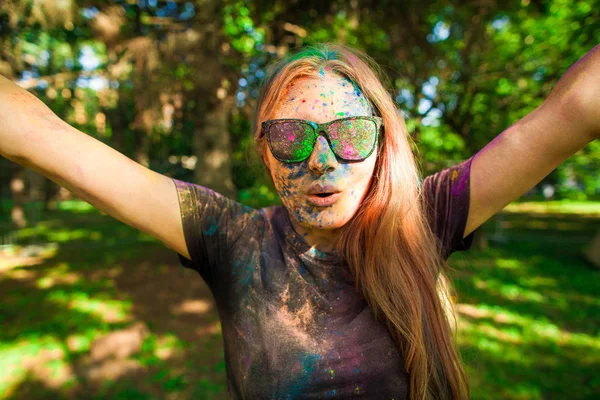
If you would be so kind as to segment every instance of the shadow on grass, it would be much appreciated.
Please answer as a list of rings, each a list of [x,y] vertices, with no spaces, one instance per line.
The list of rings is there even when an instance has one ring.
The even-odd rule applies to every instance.
[[[85,235],[76,234],[59,245],[56,254],[36,265],[16,267],[0,271],[0,326],[0,368],[3,372],[0,381],[0,398],[13,399],[78,398],[125,398],[130,399],[163,398],[170,394],[182,399],[195,398],[218,399],[225,398],[226,385],[220,325],[211,293],[196,272],[179,267],[175,253],[147,236],[106,216],[63,216],[58,223],[54,218],[38,225],[38,240],[46,235],[39,228],[46,226],[49,238],[59,230],[99,232],[103,239],[91,240]]]
[[[93,399],[97,398],[136,399],[175,397],[179,399],[225,399],[226,383],[220,325],[211,294],[197,273],[180,267],[175,253],[146,235],[99,213],[77,214],[60,210],[19,236],[20,241],[52,241],[59,244],[56,255],[37,264],[0,270],[0,370],[7,371],[0,380],[0,399]],[[599,273],[585,266],[579,256],[580,250],[600,226],[598,218],[544,217],[545,226],[529,215],[503,216],[505,244],[453,254],[449,261],[456,270],[455,282],[459,295],[460,328],[458,337],[471,385],[473,399],[594,399],[600,397],[600,383],[597,372],[600,368]],[[569,222],[571,229],[548,231],[547,226],[558,227]],[[483,228],[494,232],[496,221],[491,221]]]
[[[600,227],[600,219],[574,216],[549,216],[534,218],[526,214],[517,215],[503,216],[502,221],[510,221],[512,227],[503,232],[503,244],[497,243],[488,248],[453,254],[448,263],[457,270],[453,276],[458,293],[459,327],[458,338],[472,388],[472,399],[600,399],[600,330],[600,271],[591,269],[581,258],[581,251]],[[560,231],[547,230],[542,226],[555,226],[559,223],[568,224],[572,229]],[[483,227],[487,233],[497,232],[496,220]]]

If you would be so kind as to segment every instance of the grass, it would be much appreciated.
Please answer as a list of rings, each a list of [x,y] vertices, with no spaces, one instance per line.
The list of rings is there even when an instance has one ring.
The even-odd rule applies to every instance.
[[[34,228],[23,229],[9,239],[16,244],[52,242],[53,246],[42,246],[24,257],[23,248],[5,245],[0,262],[0,399],[93,398],[134,399],[174,398],[181,399],[226,399],[226,384],[220,324],[209,292],[195,272],[179,267],[174,253],[150,237],[78,202],[70,202],[39,218]],[[490,239],[467,252],[454,253],[449,260],[458,294],[459,324],[458,341],[470,382],[473,399],[600,399],[600,273],[583,262],[579,253],[600,227],[600,203],[551,206],[524,203],[512,206],[482,227]],[[6,225],[0,225],[0,236],[6,236]]]
[[[539,213],[539,204],[525,205],[521,208],[514,207],[486,224],[483,229],[491,236],[489,246],[452,254],[449,261],[454,270],[454,280],[458,293],[459,323],[458,340],[470,380],[473,399],[600,399],[600,309],[600,270],[592,269],[581,257],[581,252],[600,229],[600,207],[576,204],[562,206],[570,211]]]

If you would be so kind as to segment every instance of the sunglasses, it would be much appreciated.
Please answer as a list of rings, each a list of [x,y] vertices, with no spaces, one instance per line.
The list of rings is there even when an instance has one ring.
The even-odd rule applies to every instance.
[[[262,127],[272,154],[277,160],[288,163],[300,162],[306,160],[312,152],[316,144],[320,132],[323,132],[334,154],[339,158],[346,161],[362,161],[370,156],[375,148],[380,130],[383,125],[383,118],[374,116],[354,116],[334,120],[320,124],[310,121],[298,119],[275,119],[262,122]]]

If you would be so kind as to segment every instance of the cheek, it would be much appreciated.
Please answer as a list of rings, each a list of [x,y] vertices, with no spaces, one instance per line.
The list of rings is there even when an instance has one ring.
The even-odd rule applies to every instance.
[[[303,168],[302,164],[292,164],[288,165],[282,163],[276,162],[272,164],[272,176],[276,188],[282,198],[288,198],[297,195],[301,186],[299,183],[302,178],[306,175],[306,168]]]
[[[368,188],[374,171],[374,163],[360,165],[347,173],[347,187],[350,189],[349,194],[349,201],[360,203],[366,194]]]

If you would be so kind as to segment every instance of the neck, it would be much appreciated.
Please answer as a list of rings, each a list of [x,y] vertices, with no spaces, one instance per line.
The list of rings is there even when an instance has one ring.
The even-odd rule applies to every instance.
[[[306,227],[303,226],[293,219],[290,220],[294,229],[303,239],[309,246],[322,252],[329,253],[335,251],[334,244],[336,239],[339,234],[340,230],[339,228],[335,229],[325,229]]]

